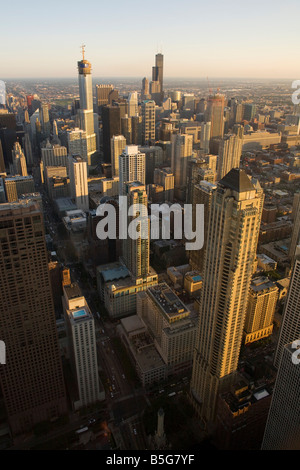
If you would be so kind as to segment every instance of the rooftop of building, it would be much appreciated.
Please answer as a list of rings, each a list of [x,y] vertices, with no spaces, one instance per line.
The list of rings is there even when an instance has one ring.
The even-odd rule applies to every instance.
[[[78,284],[76,283],[72,283],[69,285],[64,286],[64,290],[66,295],[69,300],[79,297],[82,297],[83,295],[81,290]]]
[[[255,190],[254,186],[245,171],[239,168],[233,168],[219,181],[219,185],[221,185],[225,187],[233,190],[239,193],[251,191]]]
[[[174,317],[180,316],[181,317],[188,316],[190,312],[187,308],[181,301],[171,288],[164,282],[149,288],[148,291],[154,299],[156,303],[164,313],[170,321]]]
[[[251,284],[251,290],[255,292],[258,292],[272,288],[275,288],[276,286],[273,282],[268,279],[270,278],[263,276],[262,276],[252,279]]]

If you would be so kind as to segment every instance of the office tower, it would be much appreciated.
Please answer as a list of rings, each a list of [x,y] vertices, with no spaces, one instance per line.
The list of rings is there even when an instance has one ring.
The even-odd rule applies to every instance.
[[[102,108],[104,106],[111,104],[109,97],[113,90],[114,90],[113,85],[109,84],[110,85],[103,84],[99,84],[101,85],[96,85],[96,100],[99,114],[101,114]]]
[[[149,85],[149,81],[145,76],[142,81],[142,85],[141,96],[142,101],[149,99],[150,99]]]
[[[23,147],[25,152],[26,162],[28,166],[32,166],[34,162],[33,161],[32,147],[31,144],[29,133],[26,132],[24,137],[23,140]]]
[[[104,106],[102,109],[102,116],[103,138],[103,143],[104,163],[111,163],[111,140],[114,135],[121,135],[121,125],[120,108],[117,106]]]
[[[138,96],[137,92],[131,92],[133,93],[129,93],[128,100],[128,116],[130,117],[138,115]]]
[[[207,103],[207,107],[205,113],[205,122],[211,122],[211,134],[210,138],[212,139],[219,138],[223,138],[224,128],[224,96],[219,94],[215,94],[217,95],[212,95],[208,97]]]
[[[289,250],[289,257],[291,260],[292,264],[293,264],[297,246],[300,245],[300,192],[294,195],[293,204],[292,218],[293,220],[293,228],[292,232],[290,245]]]
[[[58,144],[53,144],[47,141],[46,145],[41,148],[41,159],[43,163],[44,167],[51,166],[68,166],[68,161],[67,148]],[[74,151],[74,146],[73,149],[71,143],[70,154],[80,154],[80,151]],[[72,142],[72,140],[69,141]]]
[[[252,121],[256,113],[256,105],[252,103],[245,103],[244,106],[243,119],[247,121]]]
[[[288,292],[285,303],[279,337],[276,350],[274,356],[274,364],[277,369],[279,368],[281,358],[283,351],[284,345],[292,342],[300,337],[300,258],[299,247],[296,252],[294,264],[289,286]]]
[[[155,66],[152,67],[152,82],[156,82],[158,83],[158,87],[156,92],[158,100],[156,103],[160,105],[162,103],[164,94],[163,91],[163,56],[161,53],[157,53],[155,57]]]
[[[1,340],[5,341],[7,353],[6,365],[0,368],[0,382],[10,429],[13,435],[31,431],[37,423],[50,420],[67,413],[67,405],[57,333],[48,265],[48,258],[45,240],[44,222],[41,210],[35,202],[24,201],[16,203],[0,204],[0,219],[1,237],[0,264],[1,268],[0,285],[1,290],[0,303],[0,322]]]
[[[294,359],[297,349],[292,342],[284,345],[279,363],[279,367],[274,388],[263,440],[262,445],[262,450],[300,450],[300,424],[299,420],[300,398],[300,374],[299,359]],[[299,340],[299,336],[295,339]]]
[[[188,161],[192,158],[193,150],[193,136],[186,134],[176,134],[178,135],[173,135],[171,140],[172,144],[171,169],[174,176],[174,182],[175,188],[180,189],[186,187],[187,183],[187,179]]]
[[[19,143],[15,141],[14,147],[12,153],[13,163],[12,167],[12,171],[14,175],[26,176],[28,175],[27,170],[26,159],[21,147]]]
[[[126,144],[126,140],[124,136],[123,135],[119,135],[117,136],[113,136],[111,140],[111,157],[112,173],[112,177],[116,177],[119,176],[119,157],[123,152],[125,150]]]
[[[273,323],[275,310],[278,297],[278,287],[266,277],[262,277],[254,278],[251,282],[247,307],[244,330],[244,343],[246,344],[254,342],[271,335],[273,330]]]
[[[88,141],[86,132],[84,130],[77,128],[72,129],[74,130],[69,130],[67,131],[68,153],[70,156],[75,156],[79,155],[82,158],[87,162],[88,162]]]
[[[239,135],[233,134],[228,134],[223,137],[220,143],[219,147],[218,158],[218,170],[217,179],[219,180],[223,178],[232,168],[238,168],[240,165],[240,160],[242,152],[243,140]]]
[[[155,141],[155,102],[152,100],[146,100],[142,102],[142,145],[148,145]]]
[[[78,111],[78,115],[81,129],[86,132],[87,144],[87,162],[88,166],[95,164],[95,158],[97,151],[97,137],[95,131],[93,103],[92,75],[91,74],[91,64],[84,57],[84,45],[83,47],[83,59],[78,62],[79,95],[80,97],[80,107]],[[82,155],[83,158],[86,158]]]
[[[246,173],[239,169],[232,169],[218,184],[212,195],[207,232],[203,276],[205,280],[201,293],[198,332],[194,357],[191,385],[191,398],[196,412],[200,418],[209,424],[215,420],[217,396],[234,378],[238,363],[243,332],[248,296],[257,246],[263,201],[263,192],[258,183],[250,180]]]
[[[201,122],[200,141],[200,147],[201,153],[205,154],[209,154],[210,150],[210,145],[209,147],[211,132],[211,122],[203,122],[202,124]]]
[[[125,195],[126,193],[125,183],[131,183],[129,182],[139,181],[141,184],[145,184],[145,154],[139,151],[138,146],[134,145],[130,145],[125,147],[124,151],[122,153],[119,157],[119,195]]]
[[[89,209],[88,184],[87,181],[87,163],[82,158],[78,156],[69,157],[69,173],[70,181],[71,197],[74,198],[77,208],[87,212]]]
[[[126,190],[128,207],[138,204],[143,208],[143,212],[138,214],[139,217],[143,217],[145,222],[140,222],[136,224],[136,231],[139,232],[139,236],[135,238],[129,236],[123,240],[123,256],[126,266],[134,278],[146,277],[149,273],[150,243],[150,222],[148,216],[148,210],[147,206],[148,202],[147,193],[144,185],[137,181],[136,181],[125,184]],[[138,216],[136,215],[134,216],[128,215],[128,225]]]
[[[132,118],[127,115],[125,115],[125,116],[121,118],[121,132],[124,137],[125,137],[127,145],[130,145],[132,142]]]
[[[131,144],[136,145],[142,145],[142,133],[143,121],[142,116],[133,116],[131,119]]]
[[[50,126],[49,113],[49,109],[48,104],[45,104],[45,103],[41,105],[40,112],[40,119],[39,119],[41,123],[43,135],[49,137],[50,135]]]
[[[191,250],[189,253],[189,261],[192,269],[198,271],[203,275],[204,265],[204,257],[207,244],[207,240],[208,222],[210,216],[211,208],[212,197],[214,192],[218,187],[213,183],[201,180],[199,183],[193,185],[192,195],[193,215],[193,231],[196,228],[195,223],[195,212],[197,204],[203,204],[204,208],[204,242],[203,247],[199,250]]]
[[[156,145],[152,145],[154,146],[140,146],[139,148],[140,152],[144,153],[145,155],[145,184],[153,184],[154,180],[154,172],[156,167],[160,167],[163,163],[163,151],[161,147]]]
[[[98,369],[95,328],[94,319],[86,300],[77,284],[72,284],[63,286],[63,303],[67,332],[72,370],[76,379],[78,394],[78,398],[73,400],[73,406],[75,410],[94,404],[101,399]]]
[[[193,112],[194,112],[195,104],[195,95],[191,93],[184,93],[183,97],[183,101],[182,105],[184,110],[190,110]]]
[[[154,171],[154,184],[157,184],[162,186],[164,191],[163,198],[164,201],[168,201],[172,202],[174,197],[174,176],[171,170],[172,169],[167,167],[162,169],[156,168]]]

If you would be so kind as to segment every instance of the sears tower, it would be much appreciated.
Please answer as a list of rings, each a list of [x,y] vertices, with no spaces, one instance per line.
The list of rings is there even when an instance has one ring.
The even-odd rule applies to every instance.
[[[153,83],[157,84],[156,89],[156,93],[159,94],[159,98],[160,104],[162,103],[164,94],[163,91],[163,54],[159,53],[155,55],[155,66],[152,67],[152,85]]]

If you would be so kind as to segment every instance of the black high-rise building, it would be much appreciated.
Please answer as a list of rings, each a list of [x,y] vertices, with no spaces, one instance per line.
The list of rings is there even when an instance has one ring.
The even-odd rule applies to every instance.
[[[115,135],[121,135],[121,115],[119,106],[103,106],[102,111],[102,123],[103,141],[103,145],[104,163],[111,163],[111,138]]]

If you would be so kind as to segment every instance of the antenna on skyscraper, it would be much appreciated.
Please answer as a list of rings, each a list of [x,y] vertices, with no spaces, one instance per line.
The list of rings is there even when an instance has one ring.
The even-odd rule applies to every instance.
[[[84,61],[85,48],[86,46],[85,45],[81,45],[81,47],[80,47],[82,51],[82,56]]]

